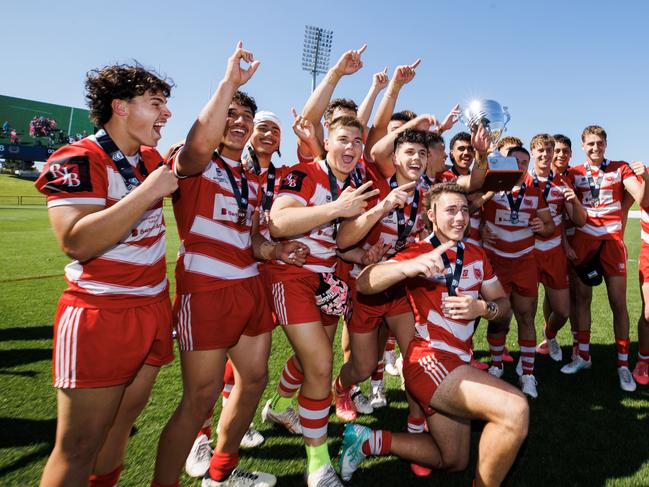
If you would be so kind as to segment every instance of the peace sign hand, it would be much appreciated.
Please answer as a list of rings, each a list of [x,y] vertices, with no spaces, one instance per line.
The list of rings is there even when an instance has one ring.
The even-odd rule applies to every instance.
[[[367,191],[372,184],[372,181],[368,181],[355,189],[348,187],[345,189],[334,203],[336,208],[335,217],[349,218],[354,217],[364,212],[368,204],[367,200],[375,196],[379,193],[378,189]]]

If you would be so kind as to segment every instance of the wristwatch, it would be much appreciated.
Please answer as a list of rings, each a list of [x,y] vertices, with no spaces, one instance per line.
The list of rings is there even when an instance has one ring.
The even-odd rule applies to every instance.
[[[487,312],[485,318],[488,320],[493,320],[496,316],[498,312],[498,307],[496,303],[491,301],[487,301],[486,304]]]

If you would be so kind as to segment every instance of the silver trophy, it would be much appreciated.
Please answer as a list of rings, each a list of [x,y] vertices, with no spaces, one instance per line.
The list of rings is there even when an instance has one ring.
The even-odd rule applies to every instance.
[[[480,123],[487,130],[494,147],[501,138],[511,117],[506,107],[501,106],[496,100],[473,100],[460,116],[462,121],[470,130],[474,130]],[[488,170],[482,187],[482,191],[498,191],[511,189],[520,177],[522,171],[518,169],[516,157],[505,157],[496,150],[488,156]]]

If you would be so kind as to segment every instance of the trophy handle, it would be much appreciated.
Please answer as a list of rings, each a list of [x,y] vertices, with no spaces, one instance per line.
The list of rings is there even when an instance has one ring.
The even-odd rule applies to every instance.
[[[505,126],[508,124],[511,118],[511,117],[508,111],[508,107],[504,106],[502,108],[506,118],[505,117],[504,126]]]

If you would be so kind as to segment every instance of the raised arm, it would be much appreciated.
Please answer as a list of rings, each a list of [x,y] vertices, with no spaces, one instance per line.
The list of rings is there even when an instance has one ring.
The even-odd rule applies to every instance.
[[[253,54],[243,48],[243,44],[240,40],[232,56],[228,60],[225,75],[214,94],[199,114],[187,136],[185,145],[176,159],[175,171],[182,176],[188,176],[201,173],[210,160],[214,151],[220,144],[223,136],[229,106],[236,91],[251,78],[259,66],[260,62],[253,60]],[[242,61],[250,64],[246,70],[240,66]]]
[[[351,50],[343,53],[335,66],[331,68],[309,97],[302,111],[302,116],[313,123],[320,143],[324,145],[324,131],[321,120],[332,97],[334,91],[338,83],[343,76],[352,74],[361,69],[363,65],[361,56],[367,47],[366,43],[359,50]],[[308,149],[298,142],[300,153],[306,156],[310,156]]]
[[[431,125],[436,123],[435,118],[431,115],[426,114],[419,116],[386,135],[375,144],[371,152],[371,157],[384,177],[391,177],[395,172],[395,170],[392,158],[394,150],[394,142],[399,134],[409,128],[419,130],[428,131]]]
[[[367,159],[371,160],[371,150],[375,143],[386,135],[389,122],[394,112],[399,93],[402,87],[414,79],[416,73],[415,71],[421,60],[417,59],[413,64],[398,66],[395,70],[392,78],[389,83],[386,91],[382,98],[378,108],[371,127],[367,136],[365,146],[365,155]]]
[[[491,140],[485,127],[480,124],[472,132],[471,141],[475,151],[475,161],[470,174],[458,177],[457,184],[468,192],[480,191],[485,179],[488,166],[487,161],[489,151],[491,147]]]
[[[367,127],[377,96],[388,84],[387,67],[382,72],[376,73],[373,76],[371,86],[366,96],[360,106],[357,113],[357,118],[363,125],[365,136],[367,133]]]

